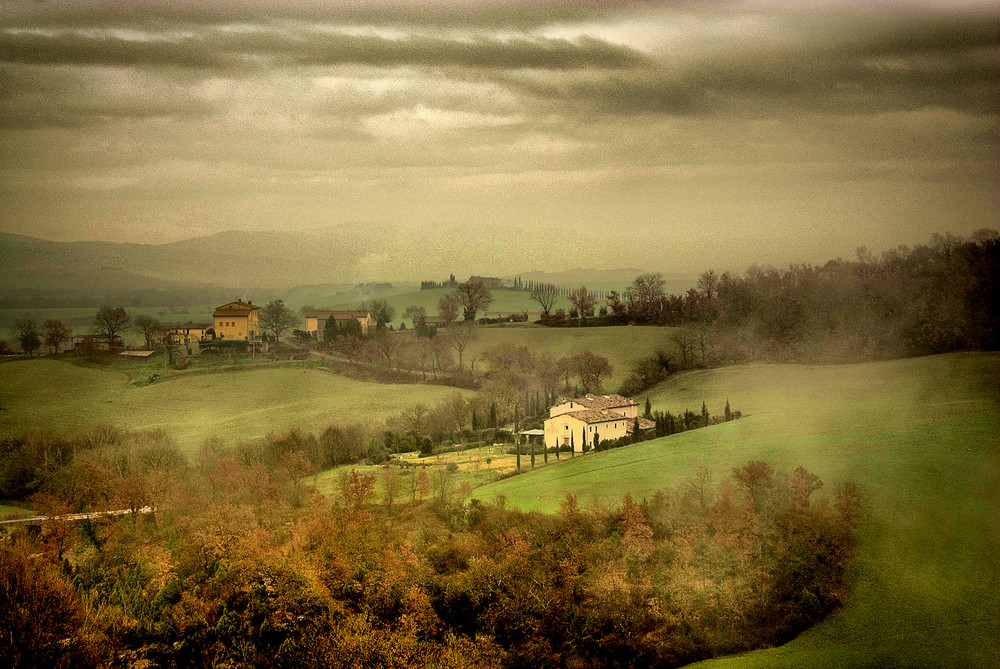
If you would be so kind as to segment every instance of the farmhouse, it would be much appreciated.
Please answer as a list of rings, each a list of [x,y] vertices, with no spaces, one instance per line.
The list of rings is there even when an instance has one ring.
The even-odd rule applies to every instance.
[[[504,284],[503,279],[496,277],[474,276],[470,276],[469,281],[470,284],[481,284],[488,288],[502,288]]]
[[[78,354],[87,354],[99,351],[112,351],[121,350],[125,348],[124,340],[119,336],[115,335],[112,341],[106,334],[73,335],[73,350]]]
[[[364,310],[326,310],[306,309],[305,313],[306,321],[306,331],[310,333],[314,339],[322,339],[327,321],[332,318],[337,322],[338,326],[345,324],[352,320],[356,320],[360,326],[362,334],[368,334],[375,327],[375,322],[370,313]]]
[[[244,302],[240,299],[229,303],[216,308],[213,314],[215,332],[216,336],[223,339],[250,340],[256,340],[259,335],[259,318],[258,314],[260,307],[255,305],[250,301]]]
[[[212,323],[196,323],[190,322],[172,326],[171,325],[167,333],[171,344],[184,345],[212,338],[213,334]]]
[[[582,452],[585,444],[591,448],[596,437],[602,440],[616,439],[630,434],[637,419],[641,430],[653,428],[656,424],[649,420],[638,417],[638,407],[634,400],[617,395],[597,395],[589,394],[583,397],[567,400],[550,407],[550,417],[544,421],[545,447],[567,446],[572,445],[575,451]]]

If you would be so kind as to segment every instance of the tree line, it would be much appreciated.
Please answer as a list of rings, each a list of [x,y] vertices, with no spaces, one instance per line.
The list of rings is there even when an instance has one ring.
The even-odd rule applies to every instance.
[[[210,441],[187,459],[162,435],[103,430],[66,466],[55,469],[30,502],[40,514],[155,506],[155,514],[47,524],[40,533],[16,527],[0,547],[0,660],[5,666],[114,666],[486,667],[672,667],[726,654],[782,644],[844,603],[846,571],[854,551],[853,531],[862,514],[862,491],[847,481],[820,497],[825,482],[803,468],[781,473],[757,460],[736,468],[719,481],[702,466],[645,500],[625,496],[617,508],[582,504],[568,494],[556,515],[519,512],[497,502],[462,501],[468,491],[441,488],[431,497],[426,473],[388,467],[377,473],[345,475],[331,499],[314,493],[306,455],[292,448],[265,462]]]
[[[996,229],[976,231],[969,239],[947,235],[934,235],[929,244],[892,249],[877,257],[864,247],[858,249],[855,260],[836,259],[819,266],[798,263],[784,270],[755,266],[743,273],[703,271],[694,287],[683,294],[666,295],[662,274],[640,274],[625,292],[609,291],[600,324],[668,325],[681,328],[675,340],[684,367],[700,363],[789,358],[866,359],[928,354],[967,349],[995,349],[1000,343],[1000,242]],[[570,297],[580,324],[594,313],[595,297],[581,286]],[[543,291],[531,295],[543,308],[543,321],[559,323],[550,312],[553,294]]]

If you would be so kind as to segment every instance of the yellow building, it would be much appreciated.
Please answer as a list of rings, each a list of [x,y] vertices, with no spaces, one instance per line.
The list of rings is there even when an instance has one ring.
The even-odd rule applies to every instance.
[[[637,417],[641,431],[655,426],[655,422],[642,418],[638,418],[638,407],[634,400],[617,395],[589,395],[565,401],[550,408],[550,417],[544,421],[544,438],[546,447],[567,446],[572,445],[577,452],[582,452],[585,443],[589,448],[593,447],[595,435],[601,440],[616,439],[631,434]]]
[[[357,320],[361,328],[362,334],[368,335],[375,327],[375,320],[369,312],[364,310],[327,310],[307,309],[304,314],[306,319],[306,330],[316,339],[323,339],[326,323],[332,317],[340,326],[350,320]]]
[[[217,338],[232,340],[255,340],[259,338],[259,306],[253,305],[252,301],[244,302],[238,300],[216,308],[213,315],[215,333]]]

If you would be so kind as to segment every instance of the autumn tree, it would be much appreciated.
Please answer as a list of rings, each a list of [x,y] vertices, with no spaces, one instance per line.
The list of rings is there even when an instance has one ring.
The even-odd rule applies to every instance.
[[[285,305],[282,299],[278,299],[270,302],[260,310],[259,317],[260,324],[263,330],[269,331],[276,341],[280,339],[281,335],[296,325],[299,321],[298,317]]]
[[[587,290],[586,286],[583,286],[571,292],[568,298],[576,310],[578,315],[578,324],[581,325],[584,318],[589,315],[592,315],[596,302],[594,295]]]
[[[547,319],[558,297],[555,286],[548,284],[538,286],[533,289],[530,295],[530,299],[538,303],[542,310],[542,318]]]
[[[19,344],[23,352],[29,356],[41,345],[41,338],[35,322],[29,319],[20,319],[15,322],[13,329],[11,327],[11,335]]]
[[[613,374],[613,367],[606,357],[596,354],[589,350],[583,350],[570,357],[569,364],[574,374],[579,378],[585,393],[593,392],[598,393],[602,391],[602,379]]]
[[[475,321],[477,313],[486,309],[492,303],[493,299],[491,293],[482,282],[474,282],[470,280],[460,285],[456,291],[457,298],[459,303],[464,308],[464,320],[469,321]]]
[[[94,323],[97,333],[107,339],[109,346],[115,347],[119,333],[127,328],[130,318],[127,312],[124,308],[120,307],[113,308],[108,306],[104,306],[99,309],[96,314]]]

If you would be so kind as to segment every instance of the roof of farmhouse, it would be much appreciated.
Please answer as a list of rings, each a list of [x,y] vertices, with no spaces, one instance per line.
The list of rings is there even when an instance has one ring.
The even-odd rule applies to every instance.
[[[573,411],[547,419],[556,421],[565,417],[571,417],[587,424],[593,424],[623,421],[627,422],[629,428],[633,428],[635,420],[639,420],[639,429],[649,429],[655,427],[655,422],[644,418],[629,418],[620,414],[606,410],[585,409],[578,411]]]
[[[635,405],[634,400],[616,394],[606,395],[600,395],[588,394],[583,397],[564,400],[561,404],[569,402],[576,404],[588,409],[602,410],[606,409],[624,407]]]
[[[247,316],[251,311],[260,309],[260,307],[252,304],[252,301],[244,302],[239,300],[217,307],[212,316]]]

